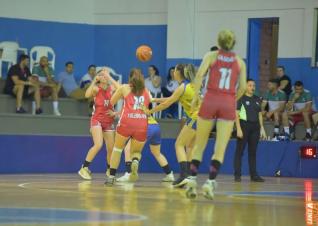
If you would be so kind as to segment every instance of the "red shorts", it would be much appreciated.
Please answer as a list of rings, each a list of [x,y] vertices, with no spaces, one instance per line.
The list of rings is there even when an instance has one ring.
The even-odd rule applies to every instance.
[[[219,93],[206,93],[205,97],[204,98],[199,112],[199,116],[204,119],[218,119],[223,120],[234,121],[236,117],[236,101],[235,96],[227,94]]]
[[[298,124],[300,122],[304,121],[303,114],[301,113],[297,113],[299,114],[295,114],[291,116],[291,119],[294,125]],[[313,117],[311,116],[317,112],[312,111],[309,115],[311,119]]]
[[[145,130],[137,130],[133,128],[120,125],[118,127],[117,125],[116,132],[119,134],[125,137],[130,137],[140,142],[145,142],[147,138],[147,129]]]
[[[103,132],[113,131],[115,130],[114,123],[112,122],[99,120],[92,118],[91,117],[90,126],[92,128],[97,126],[102,128]]]

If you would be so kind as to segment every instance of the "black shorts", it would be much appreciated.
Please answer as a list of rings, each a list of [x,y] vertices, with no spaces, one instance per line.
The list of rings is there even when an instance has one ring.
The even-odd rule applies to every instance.
[[[34,93],[29,93],[29,87],[30,86],[26,85],[25,84],[23,94],[23,98],[28,98],[32,97],[32,94]],[[4,93],[10,95],[14,97],[16,97],[16,94],[13,92],[14,88],[14,86],[11,90],[5,89]]]

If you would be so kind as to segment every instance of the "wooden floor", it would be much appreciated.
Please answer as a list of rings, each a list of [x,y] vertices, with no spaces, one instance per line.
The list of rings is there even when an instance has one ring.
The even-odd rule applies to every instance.
[[[174,189],[168,184],[160,183],[161,174],[143,174],[136,184],[117,185],[112,187],[105,187],[103,175],[95,173],[93,181],[83,181],[77,175],[65,174],[51,175],[0,175],[0,225],[75,225],[79,226],[84,225],[97,226],[108,225],[120,225],[141,226],[145,225],[184,226],[189,225],[202,226],[206,225],[213,226],[290,226],[317,225],[317,190],[318,180],[312,180],[281,178],[266,178],[266,183],[251,183],[247,177],[240,183],[234,183],[232,177],[220,175],[218,179],[218,186],[215,200],[210,201],[201,196],[194,200],[186,200],[183,189]],[[202,184],[204,177],[198,181]]]

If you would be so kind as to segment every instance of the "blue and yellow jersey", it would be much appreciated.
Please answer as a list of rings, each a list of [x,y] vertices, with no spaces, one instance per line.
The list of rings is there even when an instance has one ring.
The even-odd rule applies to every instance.
[[[158,123],[152,116],[148,116],[148,124],[158,124]]]
[[[194,88],[193,84],[192,84],[188,81],[184,81],[184,90],[182,95],[179,100],[179,101],[181,104],[187,117],[192,119],[195,120],[197,119],[198,115],[199,107],[195,108],[197,109],[192,109],[191,107],[191,103],[194,96],[195,95]]]

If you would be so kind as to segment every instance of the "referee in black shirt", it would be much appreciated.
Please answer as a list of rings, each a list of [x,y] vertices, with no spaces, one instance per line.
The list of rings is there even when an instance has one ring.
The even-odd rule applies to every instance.
[[[263,125],[263,121],[261,111],[261,99],[254,95],[255,89],[255,81],[250,78],[247,82],[247,86],[245,94],[238,100],[237,107],[236,127],[237,129],[237,142],[234,163],[234,175],[236,183],[241,181],[241,165],[243,153],[247,143],[248,145],[248,158],[251,181],[260,182],[264,182],[264,179],[260,177],[257,173],[256,166],[256,155],[257,147],[260,137],[266,140],[266,134]]]

